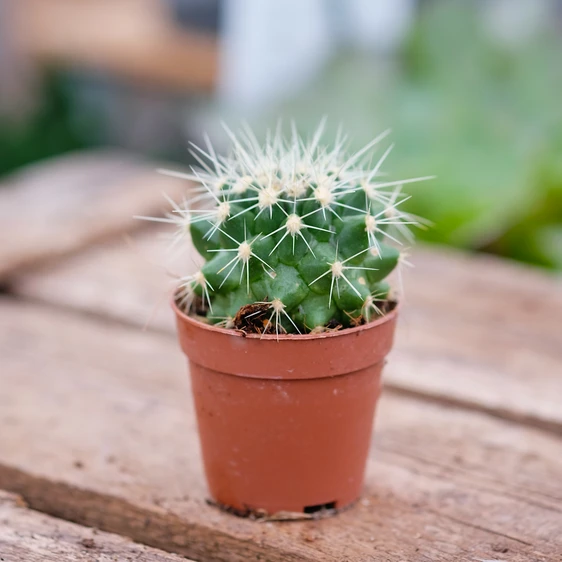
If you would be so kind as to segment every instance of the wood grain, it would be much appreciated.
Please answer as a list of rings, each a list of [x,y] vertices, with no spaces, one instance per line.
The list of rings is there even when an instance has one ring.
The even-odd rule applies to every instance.
[[[388,388],[400,393],[424,396],[430,399],[467,408],[481,410],[489,414],[562,433],[562,410],[559,398],[562,394],[562,333],[558,325],[562,316],[562,290],[559,282],[543,273],[524,266],[485,256],[473,256],[440,248],[421,248],[412,260],[417,266],[404,274],[406,297],[402,310],[394,357],[386,372],[385,380]],[[15,278],[10,288],[20,296],[105,316],[158,330],[174,331],[173,318],[166,299],[174,284],[174,276],[166,273],[184,274],[195,269],[193,249],[180,261],[162,257],[166,243],[160,239],[166,231],[140,231],[130,244],[122,240],[89,249],[77,256]]]
[[[168,208],[162,192],[178,198],[185,192],[187,183],[156,173],[156,166],[139,161],[127,153],[107,151],[94,151],[73,154],[39,163],[7,179],[0,190],[0,240],[0,276],[5,276],[17,270],[48,259],[70,253],[90,243],[137,227],[140,222],[133,219],[133,215],[152,214]]]
[[[5,298],[0,305],[0,350],[3,366],[0,376],[0,424],[3,445],[0,451],[0,487],[21,494],[32,507],[60,517],[132,537],[137,541],[199,560],[240,561],[266,560],[270,561],[459,560],[560,560],[562,528],[562,440],[547,433],[480,414],[386,393],[378,415],[378,428],[368,469],[366,497],[358,505],[335,518],[315,522],[257,523],[227,515],[207,505],[184,360],[170,334],[147,333],[109,320],[91,318],[58,309],[23,303]]]
[[[562,332],[559,327],[562,316],[562,280],[542,270],[486,255],[472,255],[440,247],[421,247],[413,257],[415,268],[404,275],[406,297],[397,348],[400,359],[388,371],[388,383],[399,392],[421,394],[444,403],[483,410],[490,414],[548,429],[562,435],[562,411],[559,398],[562,394]]]
[[[497,326],[503,331],[512,332],[532,338],[546,347],[559,347],[561,340],[558,328],[562,312],[562,277],[550,271],[513,261],[484,254],[462,252],[443,246],[419,246],[412,258],[414,269],[404,274],[407,301],[412,300],[416,306],[433,309],[437,315],[448,310],[450,314],[479,321],[483,324]]]
[[[0,560],[12,562],[82,562],[119,560],[145,562],[186,562],[185,558],[138,544],[127,538],[85,527],[49,516],[27,508],[24,501],[18,496],[0,491]]]

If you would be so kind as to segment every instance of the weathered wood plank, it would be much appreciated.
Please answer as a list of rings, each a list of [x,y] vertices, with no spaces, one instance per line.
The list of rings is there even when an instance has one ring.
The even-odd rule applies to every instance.
[[[59,519],[28,509],[23,500],[18,496],[0,491],[0,560],[14,562],[82,562],[120,560],[134,560],[140,562],[186,562],[185,558],[138,544],[127,538],[85,527]]]
[[[397,348],[399,359],[389,368],[387,381],[395,389],[404,392],[422,394],[444,402],[483,410],[491,414],[553,430],[562,434],[562,410],[559,399],[562,394],[562,331],[559,326],[562,315],[562,283],[552,275],[518,263],[483,255],[472,255],[439,247],[419,249],[412,259],[417,266],[405,276],[406,299]]]
[[[393,362],[389,365],[386,375],[387,387],[403,393],[416,393],[444,402],[485,411],[494,415],[562,432],[562,410],[558,401],[562,393],[562,331],[555,327],[562,317],[562,290],[557,280],[527,267],[484,256],[470,256],[454,251],[422,249],[413,258],[416,268],[405,273],[406,294]],[[141,232],[130,245],[119,239],[110,246],[92,248],[73,258],[13,279],[12,289],[22,296],[107,316],[161,330],[173,331],[173,319],[166,300],[174,282],[173,275],[167,275],[163,264],[170,272],[185,273],[179,266],[162,260],[162,250],[165,246],[154,231]],[[190,268],[191,259],[184,259]]]
[[[186,182],[157,174],[155,166],[139,161],[125,153],[106,151],[92,151],[61,157],[34,165],[8,178],[0,190],[0,223],[1,227],[0,264],[0,277],[38,261],[70,253],[94,241],[137,227],[140,221],[134,221],[133,215],[153,213],[167,207],[162,192],[176,198],[186,190]]]
[[[200,258],[195,251],[187,258],[176,253],[165,253],[167,231],[159,229],[150,229],[135,232],[108,240],[85,250],[69,258],[45,263],[40,267],[9,279],[9,289],[23,297],[108,317],[128,323],[169,332],[174,331],[174,322],[168,301],[179,276],[191,272]]]
[[[0,487],[22,494],[32,507],[69,519],[128,536],[144,543],[198,559],[223,561],[370,560],[448,561],[452,559],[559,560],[562,531],[562,442],[552,435],[480,414],[390,394],[383,397],[378,419],[378,430],[368,470],[366,498],[360,504],[335,518],[315,522],[257,523],[227,515],[206,504],[188,380],[177,345],[168,334],[147,333],[115,323],[54,309],[3,299],[0,312],[2,368],[0,376],[0,425],[3,435],[0,457]]]
[[[534,267],[510,260],[500,259],[490,255],[474,253],[470,254],[442,246],[419,246],[412,259],[415,269],[405,274],[407,295],[416,305],[430,308],[439,314],[448,309],[459,317],[474,319],[484,324],[497,326],[501,331],[514,332],[543,342],[546,348],[561,345],[559,323],[562,314],[562,276]]]

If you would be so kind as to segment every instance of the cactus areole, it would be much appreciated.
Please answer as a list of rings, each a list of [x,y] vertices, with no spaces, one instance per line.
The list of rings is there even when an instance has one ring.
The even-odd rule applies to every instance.
[[[346,138],[340,134],[333,145],[322,143],[323,123],[309,141],[300,137],[295,128],[284,138],[280,131],[268,135],[263,146],[248,128],[237,135],[226,129],[232,143],[230,154],[220,157],[206,138],[206,147],[192,150],[200,166],[184,176],[196,184],[185,203],[176,205],[163,221],[175,224],[174,247],[189,239],[205,261],[199,271],[181,279],[173,301],[181,346],[189,359],[202,451],[210,492],[217,503],[240,513],[288,511],[311,513],[342,508],[354,502],[361,491],[384,358],[391,348],[399,292],[385,280],[393,270],[400,286],[400,267],[407,263],[404,249],[411,240],[410,227],[422,221],[401,209],[407,198],[401,191],[404,184],[430,178],[389,179],[381,169],[393,146],[385,146],[386,131],[355,154],[345,154]]]

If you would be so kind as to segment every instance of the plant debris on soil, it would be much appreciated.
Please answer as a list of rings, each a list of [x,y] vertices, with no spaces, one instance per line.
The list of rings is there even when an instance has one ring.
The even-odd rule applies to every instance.
[[[273,333],[275,330],[274,323],[269,320],[271,316],[271,306],[267,303],[255,303],[242,306],[239,310],[234,319],[234,328],[245,332],[246,333],[258,334]],[[280,324],[277,329],[279,334],[284,334],[287,332]]]
[[[343,329],[343,325],[335,319],[331,319],[325,326],[317,326],[310,330],[310,334],[317,334],[321,333],[338,331]]]

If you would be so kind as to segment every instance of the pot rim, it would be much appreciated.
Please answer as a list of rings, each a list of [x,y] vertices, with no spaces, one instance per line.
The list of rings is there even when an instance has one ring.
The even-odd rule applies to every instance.
[[[399,311],[400,307],[400,303],[396,301],[393,309],[380,318],[362,325],[335,331],[314,334],[310,333],[306,334],[260,334],[246,333],[240,330],[223,328],[203,322],[185,313],[177,306],[174,293],[171,300],[171,305],[174,313],[184,321],[200,329],[213,332],[240,338],[262,340],[267,341],[271,340],[279,342],[282,341],[302,341],[333,338],[351,335],[370,329],[383,324],[395,318]]]

